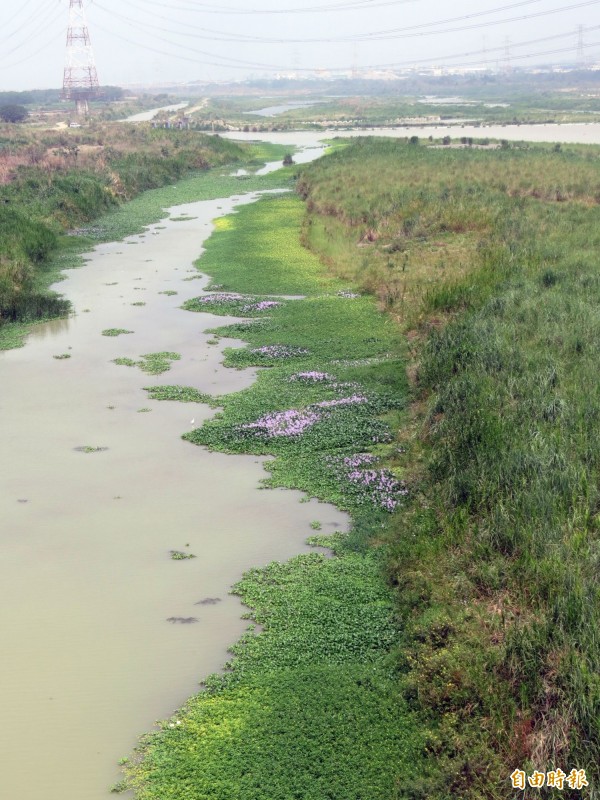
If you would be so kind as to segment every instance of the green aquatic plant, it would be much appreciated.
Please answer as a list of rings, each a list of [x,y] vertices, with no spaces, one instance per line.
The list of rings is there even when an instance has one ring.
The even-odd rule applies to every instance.
[[[208,312],[215,314],[250,317],[260,317],[284,305],[285,301],[280,298],[251,295],[246,295],[230,292],[213,292],[189,300],[184,303],[182,308],[189,311]]]
[[[165,351],[161,352],[148,354],[141,356],[141,360],[136,361],[128,357],[120,357],[113,360],[114,364],[131,367],[138,367],[143,371],[149,374],[156,375],[168,371],[171,367],[171,362],[176,361],[181,359],[181,355],[173,352]]]
[[[134,333],[133,331],[125,329],[119,328],[110,328],[102,331],[103,336],[111,337],[115,337],[121,335]]]
[[[78,446],[73,449],[78,452],[82,452],[88,454],[102,452],[107,451],[108,447],[84,445],[86,446]]]
[[[197,558],[194,554],[175,550],[170,550],[170,556],[172,560],[185,560]]]
[[[202,403],[210,405],[214,407],[217,402],[217,399],[192,387],[176,386],[155,386],[153,387],[144,387],[144,390],[148,392],[149,399],[158,400],[166,400],[184,402]]]

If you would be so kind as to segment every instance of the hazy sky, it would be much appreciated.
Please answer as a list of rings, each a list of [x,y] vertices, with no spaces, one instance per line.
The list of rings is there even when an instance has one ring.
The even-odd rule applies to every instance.
[[[450,66],[473,64],[494,66],[506,64],[508,50],[512,66],[577,61],[578,27],[583,26],[584,57],[588,61],[600,60],[600,0],[464,0],[460,3],[443,3],[439,0],[224,0],[170,0],[83,0],[100,82],[115,85],[274,76],[289,71],[375,67],[444,64]],[[69,0],[19,0],[19,4],[3,2],[0,9],[0,90],[61,86],[69,11]]]

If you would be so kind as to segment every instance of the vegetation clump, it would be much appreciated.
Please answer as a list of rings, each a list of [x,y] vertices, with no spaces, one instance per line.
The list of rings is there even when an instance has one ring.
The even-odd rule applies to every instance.
[[[138,367],[143,371],[149,374],[155,375],[163,373],[167,371],[171,368],[171,362],[176,361],[181,359],[181,355],[177,353],[166,351],[142,355],[139,361],[126,357],[120,357],[113,360],[114,364],[131,367]]]
[[[102,331],[103,336],[111,337],[115,337],[121,335],[127,334],[131,334],[134,332],[129,330],[121,328],[110,328]]]
[[[197,558],[194,554],[176,550],[170,550],[170,556],[172,560],[185,560]]]
[[[148,392],[149,399],[158,400],[167,400],[183,402],[204,403],[202,404],[214,405],[215,401],[212,396],[201,392],[193,387],[175,386],[156,386],[152,387],[145,387],[144,390]]]
[[[283,303],[282,299],[268,298],[257,296],[243,295],[232,292],[216,292],[191,299],[185,302],[182,307],[186,310],[195,311],[206,311],[214,314],[243,316],[250,317],[259,317],[268,312],[280,307]]]

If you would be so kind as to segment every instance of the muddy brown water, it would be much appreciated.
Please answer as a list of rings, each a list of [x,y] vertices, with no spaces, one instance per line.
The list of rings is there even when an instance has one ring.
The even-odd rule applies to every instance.
[[[184,280],[198,274],[192,267],[214,218],[258,197],[254,194],[171,208],[171,216],[188,215],[194,219],[153,224],[142,236],[96,247],[83,268],[69,271],[60,288],[73,303],[77,315],[36,327],[24,348],[0,353],[0,582],[1,678],[0,797],[12,800],[109,800],[109,787],[121,778],[117,763],[157,719],[168,717],[198,688],[199,680],[225,663],[228,648],[247,627],[239,600],[227,592],[247,568],[303,552],[312,520],[319,520],[327,532],[345,527],[347,518],[331,506],[314,502],[301,504],[299,492],[256,490],[265,474],[261,458],[211,453],[181,440],[180,435],[215,413],[203,405],[150,401],[142,387],[159,384],[186,384],[210,393],[232,392],[252,384],[256,372],[222,368],[222,350],[232,339],[211,346],[206,329],[229,319],[179,310],[182,301],[201,293],[205,280]],[[115,358],[165,350],[182,354],[169,372],[155,377],[111,362]],[[135,333],[112,338],[100,335],[105,328],[126,328]],[[170,550],[194,553],[194,560],[172,561]],[[169,623],[193,618],[194,624]],[[108,449],[85,453],[85,447]]]
[[[109,800],[109,786],[120,779],[117,760],[130,753],[139,735],[167,716],[195,692],[202,677],[220,668],[227,657],[227,648],[246,628],[239,600],[227,592],[245,569],[303,552],[312,520],[319,520],[326,531],[346,526],[347,518],[329,505],[300,502],[300,492],[256,490],[265,474],[261,459],[212,453],[183,442],[179,436],[214,413],[202,405],[149,401],[142,386],[183,383],[210,393],[225,393],[251,385],[256,372],[227,370],[221,366],[222,348],[233,343],[208,344],[207,328],[228,322],[226,318],[180,311],[181,302],[200,293],[206,280],[186,280],[216,217],[258,197],[252,194],[172,208],[171,216],[189,215],[193,219],[150,226],[142,236],[96,247],[84,268],[71,271],[59,288],[74,304],[76,316],[36,327],[23,349],[0,353],[0,629],[2,637],[1,677],[0,798],[10,800]],[[455,135],[529,140],[600,143],[600,125],[458,128]],[[301,163],[322,153],[321,140],[336,133],[299,132],[272,134],[230,134],[231,138],[268,140],[307,148],[294,158]],[[162,351],[177,351],[183,358],[161,377],[111,363],[113,358]],[[444,128],[368,131],[382,135],[443,135]],[[133,330],[131,336],[102,337],[101,330],[112,327]],[[172,561],[170,550],[195,553],[195,560]],[[346,131],[336,135],[364,135],[364,131]],[[167,621],[198,619],[192,625]],[[108,449],[82,453],[85,447]]]

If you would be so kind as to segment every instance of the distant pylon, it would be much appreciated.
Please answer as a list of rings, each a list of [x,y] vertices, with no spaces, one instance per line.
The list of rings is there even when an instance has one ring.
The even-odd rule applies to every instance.
[[[83,6],[83,0],[70,0],[69,19],[66,44],[67,51],[63,82],[63,98],[67,100],[74,100],[76,105],[76,113],[83,116],[89,112],[88,102],[100,95],[99,83],[88,29]]]

